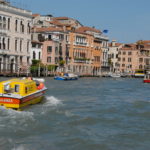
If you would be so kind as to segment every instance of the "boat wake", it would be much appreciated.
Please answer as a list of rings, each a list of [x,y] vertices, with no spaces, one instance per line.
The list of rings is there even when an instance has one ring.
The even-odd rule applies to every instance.
[[[44,103],[43,102],[42,110],[42,114],[44,114],[55,109],[59,106],[63,105],[62,100],[55,98],[57,97],[51,96],[47,96]]]
[[[25,127],[28,126],[27,122],[33,122],[35,121],[34,117],[34,113],[33,112],[21,111],[16,111],[11,109],[7,109],[4,107],[0,107],[0,131],[4,129],[2,128],[6,128],[9,129],[13,127],[15,128],[15,127],[19,122],[19,124],[21,127]]]
[[[55,106],[62,105],[62,101],[61,100],[56,98],[53,96],[50,96],[46,97],[46,103],[45,101],[44,106],[48,106],[46,107],[51,106]]]

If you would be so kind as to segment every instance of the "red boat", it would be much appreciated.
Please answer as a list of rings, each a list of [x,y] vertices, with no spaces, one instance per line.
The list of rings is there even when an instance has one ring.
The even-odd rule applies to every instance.
[[[143,82],[146,83],[150,83],[150,72],[149,72],[145,74]]]

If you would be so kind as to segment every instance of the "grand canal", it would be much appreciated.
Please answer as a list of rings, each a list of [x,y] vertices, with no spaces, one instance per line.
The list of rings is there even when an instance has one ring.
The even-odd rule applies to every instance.
[[[22,112],[12,110],[8,110],[0,106],[0,150],[149,150],[150,146],[150,84],[143,84],[141,79],[128,79],[124,78],[120,79],[104,78],[81,78],[77,81],[56,81],[51,78],[46,78],[46,85],[48,89],[46,96],[43,102],[39,104],[30,106]],[[1,78],[2,81],[5,78]]]

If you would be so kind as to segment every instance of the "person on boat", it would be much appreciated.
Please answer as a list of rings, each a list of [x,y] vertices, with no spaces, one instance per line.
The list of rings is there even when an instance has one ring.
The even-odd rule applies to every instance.
[[[44,83],[40,82],[42,83],[39,83],[39,85],[37,87],[38,90],[40,90],[44,88]]]

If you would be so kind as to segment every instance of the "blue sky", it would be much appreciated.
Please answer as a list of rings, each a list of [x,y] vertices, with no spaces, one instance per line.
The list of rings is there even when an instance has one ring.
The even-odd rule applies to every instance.
[[[34,13],[39,13],[43,15],[47,14],[51,14],[56,17],[61,16],[67,16],[79,20],[83,25],[88,26],[94,26],[99,29],[101,30],[108,29],[109,31],[107,35],[110,37],[110,40],[114,39],[118,41],[118,42],[129,43],[135,42],[138,40],[150,40],[150,0],[24,0],[11,0],[24,5],[25,6]]]

